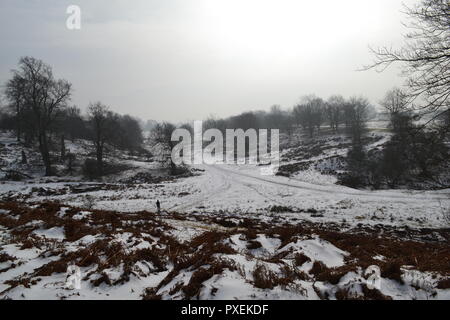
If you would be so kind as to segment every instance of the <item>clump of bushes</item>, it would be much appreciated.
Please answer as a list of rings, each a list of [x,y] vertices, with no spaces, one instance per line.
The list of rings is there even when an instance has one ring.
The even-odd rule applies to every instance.
[[[99,174],[97,160],[91,158],[87,158],[84,162],[84,163],[82,167],[82,171],[84,176],[90,179],[93,179],[99,177],[100,173]]]
[[[291,207],[281,206],[272,206],[270,210],[270,212],[275,213],[293,213],[294,211]]]

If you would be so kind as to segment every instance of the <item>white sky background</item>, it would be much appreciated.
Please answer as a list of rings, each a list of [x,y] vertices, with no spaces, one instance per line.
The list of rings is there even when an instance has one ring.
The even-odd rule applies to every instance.
[[[271,105],[278,104],[289,109],[304,95],[313,93],[326,98],[332,94],[353,95],[364,95],[376,104],[388,89],[403,82],[395,67],[381,74],[374,71],[362,72],[355,71],[373,60],[368,47],[388,46],[399,47],[403,42],[402,35],[407,31],[400,23],[406,19],[402,12],[402,3],[413,4],[415,0],[320,0],[113,0],[0,0],[0,80],[2,84],[10,77],[9,70],[16,67],[19,57],[29,55],[42,59],[53,66],[56,76],[65,78],[72,82],[74,89],[72,102],[83,109],[92,101],[101,100],[118,113],[126,113],[146,119],[179,121],[203,119],[210,115],[227,116],[250,110],[263,109],[268,110]],[[71,4],[78,4],[82,11],[82,29],[77,31],[66,30],[66,7]]]

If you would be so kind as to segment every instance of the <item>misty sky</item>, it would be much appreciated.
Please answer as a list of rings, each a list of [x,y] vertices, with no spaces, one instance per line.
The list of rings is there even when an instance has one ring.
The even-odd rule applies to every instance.
[[[320,1],[290,0],[132,0],[0,0],[0,81],[3,85],[21,56],[30,55],[43,60],[53,66],[55,75],[70,80],[74,89],[72,102],[84,110],[89,102],[100,100],[119,113],[127,113],[147,119],[180,121],[202,119],[212,115],[223,117],[249,110],[268,109],[274,104],[280,104],[284,108],[290,108],[304,95],[314,93],[325,98],[333,94],[352,95],[366,95],[375,105],[388,89],[403,82],[394,68],[384,73],[355,71],[373,60],[367,46],[397,46],[403,44],[402,35],[407,31],[400,23],[406,19],[401,12],[403,3],[412,4],[414,0],[324,0]],[[66,7],[71,4],[80,5],[82,12],[82,29],[73,31],[66,29]]]

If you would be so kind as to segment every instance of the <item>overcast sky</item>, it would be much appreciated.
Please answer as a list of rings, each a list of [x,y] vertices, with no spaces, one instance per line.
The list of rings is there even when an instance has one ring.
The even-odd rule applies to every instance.
[[[0,81],[3,85],[21,56],[30,55],[43,60],[53,66],[55,75],[69,80],[73,85],[74,90],[72,102],[84,110],[90,101],[100,100],[119,113],[127,113],[147,119],[180,121],[202,119],[210,115],[227,116],[249,110],[268,109],[275,103],[290,109],[302,96],[314,93],[325,98],[333,94],[352,95],[364,95],[376,104],[388,89],[402,83],[398,70],[392,69],[380,74],[374,71],[362,72],[356,71],[373,60],[367,47],[381,45],[397,47],[403,43],[402,36],[406,31],[403,25],[402,3],[413,4],[415,0],[320,0],[113,0],[0,0]],[[71,4],[79,5],[82,11],[82,30],[67,30],[66,25],[66,7]]]

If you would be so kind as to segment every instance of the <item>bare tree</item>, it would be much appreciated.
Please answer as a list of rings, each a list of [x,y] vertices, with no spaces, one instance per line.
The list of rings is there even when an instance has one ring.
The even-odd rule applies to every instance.
[[[259,120],[255,113],[253,112],[245,112],[235,116],[231,117],[228,122],[230,127],[229,128],[241,129],[246,130],[252,128],[259,128]],[[278,123],[277,121],[279,120],[277,116],[273,118],[267,119],[268,126],[272,125],[275,127]]]
[[[366,123],[368,119],[370,104],[366,98],[360,97],[353,97],[350,98],[347,106],[349,119],[349,130],[353,140],[353,145],[360,145],[362,136],[364,134],[366,127]]]
[[[409,88],[407,95],[410,102],[417,101],[420,106],[414,108],[422,114],[431,114],[433,120],[449,110],[450,83],[450,2],[446,0],[423,0],[412,8],[406,7],[406,13],[411,21],[406,25],[412,30],[406,36],[406,44],[403,48],[396,50],[384,47],[377,50],[372,50],[376,58],[375,62],[364,69],[375,68],[381,72],[394,63],[400,63],[403,68],[403,76],[407,78],[407,84]]]
[[[280,129],[280,130],[285,129],[287,117],[286,118],[285,113],[281,108],[281,106],[277,105],[273,105],[270,109],[269,113],[266,114],[266,124],[267,128]]]
[[[408,100],[407,96],[400,88],[394,88],[388,91],[382,101],[380,101],[380,104],[386,111],[389,114],[392,127],[395,133],[402,128],[405,124],[410,122],[411,118],[408,108]]]
[[[78,138],[81,139],[86,139],[90,138],[87,130],[86,123],[83,118],[81,114],[81,110],[76,106],[72,106],[65,109],[60,115],[58,123],[58,129],[64,136],[72,141]]]
[[[12,79],[7,81],[5,91],[5,95],[9,102],[9,107],[13,112],[15,117],[16,123],[16,129],[17,141],[21,141],[22,130],[23,124],[23,111],[26,106],[24,98],[25,81],[19,74],[14,74]]]
[[[143,138],[142,129],[137,119],[132,117],[128,115],[124,115],[119,118],[119,124],[122,134],[119,141],[120,145],[123,149],[127,149],[131,151],[135,151],[137,149],[141,146],[143,142]]]
[[[324,119],[323,115],[324,109],[324,101],[320,98],[313,96],[304,97],[302,103],[294,107],[293,112],[294,112],[294,116],[303,128],[308,130],[310,137],[312,138],[316,127],[320,132],[320,127]]]
[[[340,95],[336,95],[329,98],[326,104],[326,115],[328,122],[329,120],[330,127],[335,133],[338,131],[340,122],[341,122],[342,117],[343,109],[346,103],[345,99],[341,96]]]
[[[176,144],[176,142],[172,141],[172,134],[176,127],[172,124],[168,122],[164,122],[162,123],[158,123],[152,130],[151,134],[151,138],[154,144],[160,148],[161,153],[160,155],[164,163],[169,163],[170,171],[171,176],[176,174],[176,166],[171,157],[172,150]]]
[[[45,167],[45,172],[47,176],[52,174],[51,162],[49,150],[49,136],[51,128],[59,111],[66,107],[66,103],[70,100],[71,88],[71,84],[65,80],[58,80],[54,79],[51,67],[40,60],[30,57],[22,57],[19,62],[19,70],[13,70],[13,76],[7,85],[7,92],[11,103],[18,103],[22,110],[26,108],[30,110],[37,129],[39,148]]]
[[[103,175],[103,165],[104,147],[107,140],[111,138],[112,130],[111,125],[112,119],[112,112],[108,108],[100,102],[95,102],[97,103],[90,104],[88,108],[88,112],[89,120],[92,126],[93,140],[95,147],[96,151],[97,169],[99,175]]]
[[[380,103],[383,108],[391,115],[400,113],[406,110],[408,106],[408,101],[407,96],[401,89],[397,88],[394,88],[389,91],[388,91],[383,99]]]

